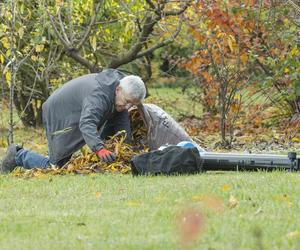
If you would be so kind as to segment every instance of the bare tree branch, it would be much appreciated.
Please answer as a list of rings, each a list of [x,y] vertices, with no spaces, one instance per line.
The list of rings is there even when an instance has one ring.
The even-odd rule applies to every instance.
[[[151,0],[146,0],[146,1],[151,8],[155,11],[157,10],[156,6],[154,4]]]
[[[135,59],[137,54],[142,48],[144,44],[147,40],[149,35],[152,33],[154,25],[159,21],[159,17],[155,17],[152,15],[148,15],[150,16],[147,16],[138,42],[134,44],[130,50],[128,52],[113,60],[111,62],[108,67],[115,68],[116,68],[131,61]]]
[[[179,10],[163,11],[165,8],[166,4],[170,2],[171,1],[166,1],[162,2],[156,6],[155,5],[152,1],[153,0],[146,0],[146,1],[150,7],[156,14],[156,15],[161,16],[161,15],[166,16],[174,16],[182,14],[191,4],[192,2],[192,0],[187,0],[184,6],[180,9]],[[179,2],[181,2],[180,0]]]
[[[298,6],[295,2],[291,0],[287,0],[287,2],[291,5],[299,12],[300,12],[300,6]]]
[[[116,58],[111,61],[108,67],[116,68],[133,60],[147,55],[153,52],[153,51],[170,43],[176,38],[179,33],[181,29],[182,23],[182,17],[177,29],[173,35],[169,38],[162,42],[157,44],[152,47],[145,50],[141,52],[142,48],[147,44],[148,38],[153,32],[154,27],[163,17],[168,16],[179,15],[179,13],[183,13],[188,7],[192,1],[190,0],[186,1],[185,5],[179,10],[165,12],[161,11],[165,8],[165,4],[169,2],[167,1],[163,2],[156,7],[152,0],[146,0],[147,3],[154,12],[157,15],[149,14],[145,17],[144,25],[139,30],[140,33],[138,41],[132,46],[130,50]]]
[[[60,41],[61,41],[64,46],[64,47],[69,48],[70,46],[70,45],[61,35],[57,28],[52,16],[51,15],[48,10],[46,10],[51,23],[52,28],[53,28],[56,35]]]
[[[95,65],[91,63],[86,59],[79,54],[76,50],[72,49],[66,51],[66,54],[84,66],[90,70],[90,72],[94,72],[93,73],[102,71],[102,68],[97,65]]]
[[[107,21],[104,21],[94,22],[93,26],[94,25],[103,25],[116,23],[120,20],[125,19],[123,18],[120,18],[111,20]]]
[[[101,1],[97,3],[94,14],[91,19],[90,23],[83,37],[79,43],[76,47],[76,50],[74,44],[71,43],[67,37],[64,26],[62,22],[60,15],[59,17],[59,21],[61,29],[62,29],[63,35],[59,32],[57,27],[52,16],[50,15],[49,11],[47,11],[50,21],[55,33],[58,38],[62,43],[63,44],[65,53],[76,61],[90,70],[90,72],[98,72],[102,70],[102,68],[89,62],[89,61],[80,55],[79,50],[84,44],[88,38],[91,32],[93,26],[95,22],[97,14],[101,5],[102,1]]]
[[[164,41],[155,45],[152,47],[148,48],[148,49],[141,52],[137,54],[136,58],[139,58],[147,55],[151,53],[155,50],[164,46],[165,46],[170,43],[173,42],[180,32],[182,26],[183,20],[182,16],[181,16],[179,24],[176,30],[172,36]]]
[[[177,10],[168,11],[164,12],[164,16],[173,16],[180,15],[191,5],[192,1],[187,1],[186,3],[181,9]]]
[[[157,5],[154,0],[146,0],[146,2],[150,7],[151,10],[146,11],[141,25],[138,19],[137,20],[138,29],[136,35],[137,39],[136,42],[132,44],[131,48],[118,56],[111,53],[104,49],[97,49],[98,53],[104,56],[112,58],[111,62],[107,66],[112,68],[116,68],[137,59],[148,55],[155,50],[168,44],[174,41],[181,29],[182,23],[182,18],[181,18],[178,26],[173,34],[167,39],[149,48],[146,46],[149,40],[150,35],[153,34],[154,27],[160,20],[166,16],[174,16],[179,15],[185,11],[190,4],[192,0],[186,0],[184,6],[178,10],[164,11],[166,5],[171,1],[160,1]],[[80,54],[80,50],[84,46],[91,35],[93,28],[96,24],[110,24],[118,21],[117,19],[108,21],[97,22],[97,15],[104,0],[99,0],[97,3],[89,23],[83,35],[78,44],[74,44],[72,36],[68,36],[64,27],[60,11],[58,18],[58,25],[48,11],[47,12],[53,28],[56,35],[63,45],[65,53],[79,63],[90,70],[92,72],[97,72],[102,70],[102,67],[92,63]],[[68,12],[70,21],[70,12],[69,14]],[[178,3],[182,3],[180,0]]]
[[[108,56],[109,57],[114,58],[118,55],[112,53],[107,50],[103,49],[97,49],[97,53],[98,52],[101,54]]]
[[[84,44],[89,37],[90,34],[92,30],[92,28],[96,20],[97,14],[102,3],[102,1],[100,1],[96,6],[94,14],[91,18],[90,24],[89,24],[85,33],[83,37],[79,43],[76,47],[78,49],[80,49]]]
[[[72,0],[69,0],[68,3],[68,12],[69,28],[69,32],[70,42],[73,43],[74,41],[74,34],[73,29],[74,31],[73,27],[72,16],[73,9],[71,5],[72,5]]]
[[[61,30],[63,36],[65,40],[69,45],[70,43],[70,41],[66,33],[64,25],[62,21],[61,14],[61,8],[60,6],[58,13],[58,17],[59,23]]]

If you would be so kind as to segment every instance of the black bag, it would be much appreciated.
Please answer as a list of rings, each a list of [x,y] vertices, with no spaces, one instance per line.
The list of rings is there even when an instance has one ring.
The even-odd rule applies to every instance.
[[[154,175],[161,174],[165,175],[184,174],[193,174],[201,172],[202,161],[197,148],[184,148],[177,146],[170,146],[162,150],[158,150],[136,156],[131,160],[131,169],[133,175],[145,175],[149,174]]]

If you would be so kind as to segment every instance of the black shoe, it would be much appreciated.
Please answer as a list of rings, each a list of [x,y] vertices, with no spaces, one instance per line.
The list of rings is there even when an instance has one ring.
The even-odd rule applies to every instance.
[[[5,157],[4,155],[4,157],[0,166],[0,172],[1,172],[5,173],[10,172],[17,166],[15,158],[16,158],[16,154],[19,149],[21,149],[18,145],[12,144],[8,147]]]

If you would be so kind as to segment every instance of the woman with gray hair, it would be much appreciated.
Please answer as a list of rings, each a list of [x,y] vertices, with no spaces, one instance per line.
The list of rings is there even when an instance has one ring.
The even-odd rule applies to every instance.
[[[49,158],[15,145],[10,145],[3,160],[1,168],[3,172],[8,172],[13,170],[17,166],[21,166],[27,169],[37,167],[42,168],[46,168],[52,165],[63,166],[71,157],[73,153],[82,147],[87,144],[91,150],[97,154],[102,161],[107,162],[113,162],[116,157],[114,153],[106,149],[104,140],[108,135],[112,135],[118,131],[122,130],[126,130],[128,143],[131,137],[130,124],[127,110],[134,105],[139,105],[145,97],[146,93],[146,89],[144,83],[140,77],[132,75],[127,76],[118,70],[108,69],[100,73],[85,75],[72,80],[66,83],[52,94],[43,105],[43,124],[45,129],[48,142],[49,154]]]

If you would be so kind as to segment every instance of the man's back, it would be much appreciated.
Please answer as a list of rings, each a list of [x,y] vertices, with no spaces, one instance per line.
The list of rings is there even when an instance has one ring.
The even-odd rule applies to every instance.
[[[70,111],[77,107],[77,108],[82,106],[83,99],[91,93],[99,84],[95,78],[98,74],[89,74],[79,77],[67,82],[61,87],[52,93],[44,104],[46,108],[48,105],[52,109],[57,107],[61,110],[59,111],[66,110]]]
[[[98,74],[90,74],[79,77],[68,82],[54,92],[43,105],[43,121],[49,145],[49,154],[51,162],[55,163],[59,160],[71,154],[87,143],[92,149],[97,146],[90,145],[99,145],[100,141],[99,135],[95,135],[97,131],[94,127],[96,123],[96,128],[104,123],[109,117],[113,111],[114,105],[115,88],[119,84],[119,80],[125,76],[120,71],[108,69]],[[84,125],[80,126],[82,117],[89,117],[89,123],[85,122]],[[84,141],[83,136],[90,134],[88,141]],[[93,118],[90,113],[98,113]],[[87,140],[87,136],[84,138]]]

